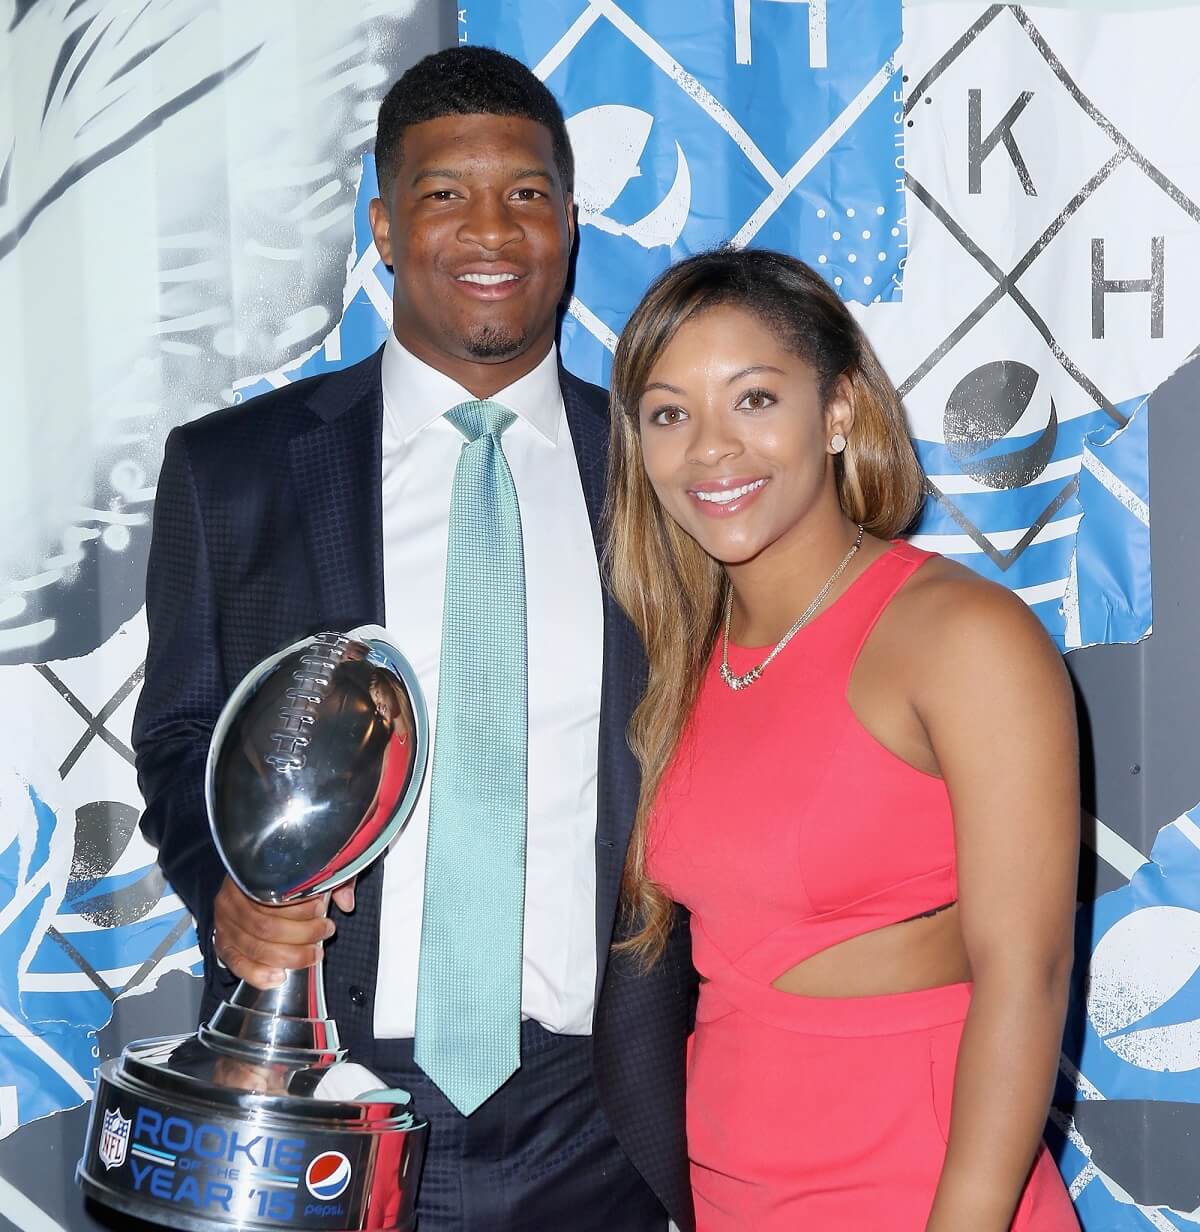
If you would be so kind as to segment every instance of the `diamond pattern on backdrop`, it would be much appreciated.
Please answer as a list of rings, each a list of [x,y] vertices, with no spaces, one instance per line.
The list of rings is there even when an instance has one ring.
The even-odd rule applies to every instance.
[[[551,0],[534,19],[521,7],[474,3],[460,7],[460,39],[507,49],[530,63],[561,100],[577,153],[581,243],[574,294],[563,330],[563,354],[571,369],[603,383],[618,330],[648,281],[673,259],[724,240],[783,248],[810,262],[855,306],[906,398],[931,496],[917,539],[1016,590],[1065,649],[1086,637],[1136,641],[1150,626],[1149,574],[1116,563],[1129,544],[1116,537],[1076,561],[1076,535],[1084,514],[1078,477],[1086,441],[1097,451],[1183,356],[1174,340],[1137,364],[1112,363],[1150,312],[1125,271],[1153,259],[1112,234],[1100,258],[1092,241],[1130,210],[1172,240],[1170,261],[1180,269],[1197,245],[1176,243],[1182,229],[1194,229],[1194,205],[1089,98],[1025,10],[1015,7],[942,5],[908,11],[903,49],[896,45],[897,5],[876,2],[836,6],[756,0],[701,0],[684,11],[639,0]],[[1108,280],[1099,297],[1107,327],[1095,338],[1091,284],[1098,260]],[[1061,20],[1053,35],[1072,52],[1087,40]],[[1145,470],[1131,478],[1140,507],[1149,508]],[[1125,612],[1122,620],[1082,619],[1081,609]],[[1116,575],[1137,586],[1135,593],[1107,594]]]
[[[143,673],[145,621],[139,613],[92,656],[47,664],[4,667],[7,700],[23,724],[10,732],[0,773],[0,811],[4,834],[0,844],[0,1132],[1,1137],[29,1121],[89,1099],[98,1054],[94,1033],[109,1021],[116,998],[150,990],[168,970],[199,971],[199,954],[190,915],[165,885],[151,850],[137,830],[138,808],[124,801],[138,799],[130,740],[133,703]],[[45,752],[45,733],[56,733],[53,760]],[[110,798],[94,799],[98,782]]]
[[[903,184],[896,163],[902,146],[897,49],[900,41],[900,0],[848,0],[833,7],[820,0],[697,0],[685,6],[642,0],[546,0],[536,6],[460,4],[460,39],[498,47],[529,63],[562,103],[576,154],[581,240],[574,295],[563,331],[564,354],[572,371],[605,384],[617,333],[650,280],[674,260],[728,239],[796,252],[825,272],[844,298],[864,304],[899,298],[901,262],[906,251]]]
[[[958,4],[912,7],[905,15],[905,167],[911,251],[905,270],[903,311],[868,308],[863,320],[905,398],[931,495],[915,539],[1013,588],[1027,601],[1062,647],[1143,638],[1152,625],[1148,561],[1149,501],[1143,423],[1132,434],[1119,431],[1194,346],[1181,291],[1200,275],[1200,209],[1191,193],[1135,145],[1120,124],[1144,137],[1149,119],[1170,129],[1172,106],[1153,85],[1114,78],[1109,63],[1122,47],[1188,36],[1169,25],[1195,26],[1193,15],[1126,15],[1084,16],[998,4],[971,11]],[[1097,467],[1124,474],[1123,517],[1106,516],[1107,489],[1079,482],[1085,458]],[[1182,138],[1166,145],[1182,170],[1189,167]]]

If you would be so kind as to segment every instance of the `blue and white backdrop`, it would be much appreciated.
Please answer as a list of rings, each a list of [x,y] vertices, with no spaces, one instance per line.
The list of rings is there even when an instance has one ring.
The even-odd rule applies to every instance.
[[[128,740],[146,644],[142,583],[163,438],[172,427],[230,401],[238,378],[273,368],[320,342],[341,315],[362,155],[372,147],[381,92],[407,65],[453,36],[441,9],[415,0],[364,0],[340,6],[305,0],[0,0],[0,828],[0,1139],[0,1175],[0,1225],[42,1230],[91,1225],[68,1198],[83,1128],[81,1117],[65,1117],[61,1140],[37,1121],[90,1100],[102,1029],[119,1001],[147,1035],[188,1015],[186,983],[200,960],[189,918],[161,878],[135,824],[141,807]]]
[[[1059,2],[1048,6],[888,0],[697,0],[669,7],[649,0],[545,0],[537,5],[465,0],[459,11],[462,40],[500,45],[531,63],[564,104],[579,161],[580,267],[562,341],[568,366],[603,381],[619,327],[649,278],[674,258],[723,240],[786,248],[822,271],[853,307],[903,396],[929,487],[914,539],[1016,590],[1063,649],[1144,639],[1152,628],[1147,398],[1197,346],[1193,288],[1200,273],[1200,162],[1189,127],[1200,100],[1200,12],[1193,5]],[[1086,1232],[1200,1225],[1200,1187],[1186,1142],[1200,1122],[1200,827],[1187,815],[1164,827],[1148,861],[1121,836],[1121,819],[1088,820],[1093,842],[1129,885],[1080,910],[1075,993],[1049,1135]]]
[[[1031,6],[848,0],[460,0],[455,14],[432,0],[234,5],[228,0],[0,0],[0,334],[4,444],[0,457],[0,972],[0,1135],[89,1099],[99,1030],[119,998],[151,992],[166,971],[193,971],[198,957],[187,919],[134,829],[139,806],[128,741],[145,644],[142,577],[161,441],[176,422],[369,353],[390,327],[390,281],[366,229],[374,113],[383,88],[456,14],[460,41],[498,45],[526,60],[562,100],[577,152],[580,264],[561,340],[569,367],[604,382],[617,332],[648,280],[675,258],[724,240],[785,248],[819,268],[854,308],[904,395],[930,490],[916,539],[1017,590],[1063,648],[1142,639],[1151,631],[1146,399],[1195,346],[1193,295],[1200,269],[1200,160],[1183,124],[1200,110],[1198,10],[1159,3]],[[1200,1108],[1200,830],[1188,816],[1166,827],[1145,866],[1116,831],[1099,827],[1130,883],[1081,916],[1080,978],[1052,1133],[1086,1229],[1195,1228],[1200,1200],[1167,1168],[1157,1189],[1127,1180],[1137,1149],[1101,1113],[1121,1098]]]

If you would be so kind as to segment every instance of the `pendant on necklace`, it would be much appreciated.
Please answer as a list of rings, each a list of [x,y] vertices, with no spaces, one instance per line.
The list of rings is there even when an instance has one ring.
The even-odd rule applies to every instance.
[[[721,678],[728,687],[735,691],[748,687],[760,678],[762,674],[761,666],[755,666],[743,675],[735,675],[725,662],[720,667]]]

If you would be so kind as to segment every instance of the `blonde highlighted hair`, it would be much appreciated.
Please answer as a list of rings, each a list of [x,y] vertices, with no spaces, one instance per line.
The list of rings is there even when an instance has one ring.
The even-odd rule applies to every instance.
[[[834,461],[838,497],[846,516],[880,537],[891,538],[909,526],[922,502],[923,479],[907,431],[898,395],[861,330],[831,287],[812,269],[790,256],[766,250],[724,248],[691,257],[668,269],[651,286],[625,326],[616,349],[611,380],[611,414],[605,564],[612,591],[640,633],[650,666],[646,691],[629,724],[629,742],[642,770],[641,791],[626,863],[622,894],[624,939],[616,946],[649,965],[662,954],[672,922],[670,899],[646,875],[647,838],[653,802],[686,723],[717,638],[727,582],[722,568],[664,512],[647,478],[641,455],[639,403],[653,366],[684,322],[716,306],[736,307],[758,317],[786,347],[814,369],[823,405],[845,377],[854,406],[854,423],[844,451]]]

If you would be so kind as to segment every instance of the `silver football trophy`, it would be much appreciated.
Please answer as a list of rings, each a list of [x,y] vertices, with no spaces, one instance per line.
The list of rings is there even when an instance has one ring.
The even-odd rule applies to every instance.
[[[411,1230],[415,1222],[415,1196],[429,1128],[408,1097],[347,1058],[327,1010],[320,963],[288,974],[282,986],[265,992],[243,982],[196,1034],[139,1041],[101,1065],[78,1179],[87,1197],[128,1215],[195,1232],[217,1229]],[[205,781],[207,810],[216,847],[233,881],[262,904],[284,904],[326,894],[359,873],[381,854],[409,816],[422,782],[428,747],[428,715],[413,669],[380,629],[369,625],[346,633],[323,633],[301,640],[263,661],[241,681],[218,718],[210,746]]]

